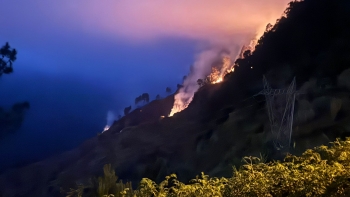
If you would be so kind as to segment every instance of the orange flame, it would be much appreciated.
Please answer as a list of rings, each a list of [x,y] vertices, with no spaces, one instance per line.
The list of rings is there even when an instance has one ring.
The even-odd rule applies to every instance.
[[[216,68],[214,67],[213,66],[212,71],[208,77],[210,83],[212,84],[216,84],[222,82],[225,76],[229,73],[233,72],[234,70],[234,66],[231,62],[231,58],[228,56],[224,56],[222,61],[224,62],[220,71]],[[249,44],[244,46],[243,47],[240,54],[237,58],[244,58],[243,55],[244,52],[248,50],[250,50],[252,53],[255,49],[256,44],[257,46],[257,38],[252,39]]]
[[[173,116],[176,113],[180,112],[188,107],[188,106],[191,102],[193,98],[193,96],[191,97],[187,97],[189,96],[185,93],[179,92],[179,93],[175,95],[173,108],[172,109],[169,115],[169,117]],[[183,99],[184,98],[186,99]]]
[[[222,82],[226,74],[230,73],[234,71],[234,67],[232,63],[231,62],[231,58],[227,56],[224,56],[222,60],[223,62],[223,64],[221,70],[217,69],[216,67],[212,67],[212,71],[208,77],[210,83],[213,84],[219,83]]]
[[[221,83],[226,75],[229,73],[234,72],[234,65],[231,61],[231,58],[228,56],[223,56],[222,61],[222,65],[221,69],[215,68],[217,67],[212,67],[212,72],[207,76],[205,81],[209,81],[209,83],[214,84]],[[188,107],[188,106],[191,102],[193,98],[193,95],[190,96],[187,94],[180,91],[177,95],[176,93],[174,100],[174,104],[170,114],[169,113],[169,117],[173,116],[176,113],[180,112]],[[245,51],[250,50],[252,53],[255,49],[256,44],[257,46],[258,38],[259,38],[263,35],[264,31],[260,31],[256,34],[255,38],[250,41],[249,45],[244,45],[240,53],[236,58],[236,59],[245,57],[243,55]]]

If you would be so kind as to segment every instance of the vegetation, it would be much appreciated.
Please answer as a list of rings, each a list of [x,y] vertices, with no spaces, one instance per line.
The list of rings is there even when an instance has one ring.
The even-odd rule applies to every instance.
[[[17,52],[16,49],[11,49],[11,48],[8,42],[6,42],[6,44],[1,48],[0,49],[0,76],[2,76],[2,74],[8,74],[13,72],[13,66],[12,68],[13,63],[16,59]]]
[[[91,188],[95,189],[91,192],[90,196],[102,196],[100,197],[109,196],[125,196],[128,194],[129,197],[131,193],[134,193],[132,189],[131,183],[129,182],[125,184],[121,181],[117,182],[118,178],[115,174],[115,171],[112,169],[110,164],[106,164],[103,169],[104,173],[104,177],[100,177],[96,180],[89,186],[78,185],[78,189],[74,190],[75,189],[71,189],[67,194],[67,197],[82,196],[84,192],[87,188]]]
[[[170,87],[166,87],[166,93],[170,94],[172,90],[171,89]]]
[[[291,2],[281,18],[277,20],[275,25],[268,24],[254,51],[245,51],[241,58],[235,62],[235,72],[228,74],[223,84],[212,96],[205,100],[207,105],[201,105],[199,114],[213,114],[220,109],[233,103],[239,104],[240,99],[256,94],[260,87],[262,75],[269,74],[272,79],[279,82],[284,80],[289,81],[296,75],[298,88],[311,78],[315,78],[318,84],[323,84],[325,80],[332,84],[336,84],[338,75],[349,68],[350,62],[349,54],[350,50],[350,0],[296,0]],[[166,177],[160,184],[146,178],[142,179],[137,189],[133,190],[125,184],[123,189],[113,192],[102,193],[103,196],[250,196],[350,196],[350,137],[343,141],[337,140],[329,146],[321,146],[305,151],[301,156],[287,155],[284,160],[265,163],[259,158],[253,157],[243,157],[244,164],[238,169],[234,168],[232,178],[222,178],[210,177],[204,174],[192,180],[187,184],[180,182],[174,174]],[[340,101],[333,101],[331,113],[333,118],[340,107]],[[100,191],[96,184],[92,191]],[[115,181],[109,185],[123,184]],[[205,97],[196,96],[194,102],[199,98],[203,99]],[[281,70],[288,73],[284,75],[280,75]],[[199,79],[198,84],[202,85],[204,81]],[[208,93],[203,91],[198,93],[203,95]]]
[[[27,109],[29,109],[29,103],[27,102],[18,102],[13,105],[11,109],[7,111],[1,107],[0,108],[0,139],[4,138],[4,137],[13,132],[19,129],[22,123],[24,118],[24,114]],[[0,48],[0,77],[4,74],[9,74],[13,72],[13,63],[17,58],[17,53],[16,49],[10,47],[9,43],[7,42],[6,41],[5,45]]]
[[[124,108],[124,114],[126,117],[127,113],[128,115],[131,110],[131,106]]]
[[[6,110],[1,107],[0,108],[0,139],[4,138],[10,134],[13,133],[19,129],[24,119],[26,110],[27,110],[31,107],[30,106],[29,102],[19,102],[14,104],[10,110]]]
[[[226,75],[224,81],[218,90],[207,100],[207,104],[202,106],[200,113],[213,113],[227,105],[234,103],[238,103],[240,99],[249,97],[259,92],[262,88],[262,76],[266,75],[273,87],[280,85],[287,84],[296,76],[297,89],[303,84],[311,78],[315,78],[318,84],[325,79],[331,81],[333,86],[337,81],[337,76],[345,70],[349,68],[350,63],[350,59],[348,55],[350,51],[350,1],[346,0],[295,0],[290,2],[282,16],[278,19],[274,25],[267,25],[266,30],[263,35],[259,39],[254,51],[246,51],[241,58],[235,61],[235,71]],[[194,104],[199,96],[197,96],[192,101]],[[201,93],[197,91],[197,95]]]
[[[136,105],[141,102],[145,103],[149,103],[149,94],[147,93],[143,93],[143,94],[135,98],[135,105]]]
[[[332,80],[345,69],[349,67],[350,62],[346,55],[350,50],[349,46],[350,41],[349,37],[350,29],[350,5],[348,0],[321,0],[317,1],[313,0],[306,0],[296,1],[291,1],[284,12],[284,16],[277,20],[275,25],[268,24],[265,32],[258,42],[254,52],[246,51],[243,56],[243,58],[236,61],[237,68],[233,74],[245,78],[247,74],[253,72],[260,76],[267,72],[285,65],[290,66],[294,73],[298,77],[298,81],[304,82],[311,77],[323,78],[330,77]],[[253,66],[253,70],[249,69]]]
[[[147,178],[142,179],[137,190],[133,190],[130,182],[125,184],[120,181],[118,183],[115,173],[110,164],[104,166],[104,177],[100,177],[97,183],[91,186],[93,193],[87,196],[110,197],[149,197],[153,196],[162,197],[179,197],[190,196],[213,197],[230,196],[263,197],[267,196],[276,197],[288,196],[292,197],[307,196],[350,196],[350,137],[343,141],[339,139],[331,143],[331,147],[325,146],[320,146],[313,149],[306,150],[301,156],[287,155],[283,161],[277,161],[265,163],[259,158],[255,157],[243,157],[244,164],[237,170],[234,166],[232,178],[223,178],[210,177],[202,173],[200,177],[198,176],[187,184],[180,182],[175,174],[166,177],[161,183],[157,184],[153,181]],[[84,187],[80,186],[77,190],[71,190],[67,196],[84,196]]]

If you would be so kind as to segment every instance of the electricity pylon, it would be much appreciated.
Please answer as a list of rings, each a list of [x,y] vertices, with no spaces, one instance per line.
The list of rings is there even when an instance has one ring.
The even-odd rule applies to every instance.
[[[291,143],[291,139],[293,128],[293,120],[295,99],[297,94],[296,87],[295,76],[288,88],[282,89],[272,89],[264,75],[263,80],[264,86],[264,90],[259,93],[265,95],[266,101],[266,105],[267,109],[272,133],[274,138],[273,140],[276,150],[285,150],[289,151]]]

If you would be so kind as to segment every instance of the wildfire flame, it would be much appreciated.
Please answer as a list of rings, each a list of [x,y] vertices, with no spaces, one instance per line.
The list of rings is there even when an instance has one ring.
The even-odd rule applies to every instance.
[[[244,56],[243,55],[245,51],[250,50],[252,52],[254,51],[258,41],[256,37],[255,39],[251,40],[249,44],[250,45],[245,45],[243,46],[239,55],[237,58],[244,59]]]
[[[222,63],[222,67],[219,71],[219,69],[215,67],[212,67],[212,71],[208,77],[210,83],[213,84],[219,83],[222,82],[226,74],[230,73],[234,71],[234,67],[232,63],[231,62],[231,58],[228,56],[224,56],[222,60],[223,64]]]
[[[234,66],[231,61],[231,58],[228,56],[224,56],[222,60],[223,64],[221,70],[215,67],[212,67],[212,71],[208,77],[210,83],[212,84],[216,84],[222,82],[225,76],[229,73],[233,72],[234,70]],[[241,52],[237,58],[236,59],[240,58],[243,59],[243,53],[248,50],[250,50],[252,53],[255,49],[255,47],[257,43],[257,38],[254,38],[254,39],[250,41],[249,45],[244,45],[242,48]]]
[[[179,92],[179,93],[175,95],[173,108],[172,109],[169,115],[169,117],[173,116],[174,114],[179,112],[187,108],[188,106],[191,102],[193,98],[193,96],[189,97],[188,96],[186,93]]]
[[[234,71],[234,66],[231,62],[231,58],[228,56],[224,56],[222,60],[222,64],[221,68],[212,67],[212,71],[207,77],[207,81],[209,81],[209,83],[214,84],[222,82],[226,74],[230,73]],[[173,116],[174,114],[186,109],[191,102],[193,98],[193,95],[187,93],[180,90],[180,92],[179,93],[175,95],[173,108],[172,109],[169,115],[169,117]]]
[[[211,84],[216,84],[222,82],[225,76],[229,73],[234,72],[234,64],[232,64],[231,59],[229,56],[224,56],[222,60],[223,63],[221,69],[219,70],[218,68],[214,67],[212,67],[212,71],[207,78]],[[255,38],[250,41],[249,45],[244,45],[242,48],[240,53],[236,59],[241,58],[239,59],[243,59],[245,57],[243,55],[245,51],[250,50],[252,53],[255,49],[256,44],[257,46],[258,36],[255,37]]]
[[[226,55],[222,57],[222,64],[221,68],[213,67],[211,69],[211,73],[207,76],[205,81],[210,82],[208,83],[214,84],[221,83],[226,75],[229,73],[234,72],[234,65],[231,60],[232,59],[228,56]],[[193,94],[189,94],[184,91],[180,89],[179,93],[176,94],[174,98],[174,104],[172,109],[169,115],[169,117],[173,116],[176,113],[180,112],[188,107],[188,106],[191,102],[193,98]],[[245,57],[243,55],[245,51],[250,50],[252,53],[255,49],[255,45],[256,47],[258,39],[262,36],[264,31],[259,31],[254,39],[252,39],[248,45],[244,45],[235,60],[239,58],[242,59]]]

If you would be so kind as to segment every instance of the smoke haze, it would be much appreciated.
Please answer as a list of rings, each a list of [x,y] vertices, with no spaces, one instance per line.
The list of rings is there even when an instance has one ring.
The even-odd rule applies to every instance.
[[[289,0],[219,0],[215,1],[209,0],[203,0],[199,1],[189,0],[163,1],[162,0],[146,1],[133,0],[127,1],[119,1],[107,0],[102,3],[91,0],[82,2],[78,0],[74,1],[67,0],[55,3],[51,3],[50,6],[55,6],[55,12],[53,20],[60,20],[70,21],[72,27],[79,28],[94,35],[102,35],[110,37],[123,37],[132,43],[138,43],[147,42],[157,39],[167,37],[183,37],[196,40],[205,45],[207,50],[199,46],[194,64],[193,71],[184,82],[184,86],[176,97],[174,107],[176,107],[176,103],[181,102],[183,106],[188,104],[191,100],[193,95],[198,90],[197,80],[206,76],[210,71],[212,62],[216,59],[221,57],[218,47],[228,49],[228,53],[231,58],[238,55],[239,51],[237,47],[245,44],[249,44],[249,41],[261,35],[268,23],[274,23],[276,19],[281,16]],[[61,12],[58,8],[65,9],[65,15],[63,18]]]
[[[97,35],[103,34],[114,37],[122,36],[127,38],[131,41],[143,41],[156,38],[173,36],[204,40],[218,40],[236,37],[252,36],[255,32],[265,28],[267,22],[273,22],[281,15],[289,0],[221,0],[211,1],[213,0],[187,0],[165,1],[160,0],[146,1],[134,0],[124,1],[106,0],[102,2],[94,0],[66,0],[51,2],[45,2],[37,0],[29,2],[27,6],[22,6],[29,10],[31,9],[41,13],[41,17],[48,17],[44,23],[49,22],[61,26],[68,26],[74,29],[81,29]],[[12,7],[12,9],[22,9],[24,8]]]
[[[274,23],[281,15],[289,0],[155,0],[150,1],[134,0],[123,1],[111,0],[69,0],[51,1],[33,0],[23,1],[1,0],[0,11],[4,17],[0,17],[2,43],[7,41],[19,51],[14,74],[2,78],[0,94],[5,95],[1,104],[10,106],[15,102],[28,100],[31,106],[22,128],[23,133],[1,142],[0,157],[7,158],[0,166],[5,166],[19,158],[29,158],[43,154],[48,155],[55,151],[72,148],[87,138],[94,136],[105,123],[107,109],[114,109],[121,114],[120,110],[133,103],[133,95],[137,95],[141,92],[149,92],[152,98],[167,86],[175,85],[185,75],[189,65],[193,63],[193,71],[185,82],[187,88],[182,91],[185,100],[189,101],[198,87],[196,81],[210,72],[211,63],[222,57],[222,50],[231,57],[235,58],[241,47],[258,33],[264,30],[267,23]],[[107,112],[107,123],[112,122],[113,114]]]
[[[110,110],[109,112],[108,110],[107,117],[107,125],[111,126],[116,119],[115,113],[114,112]]]

